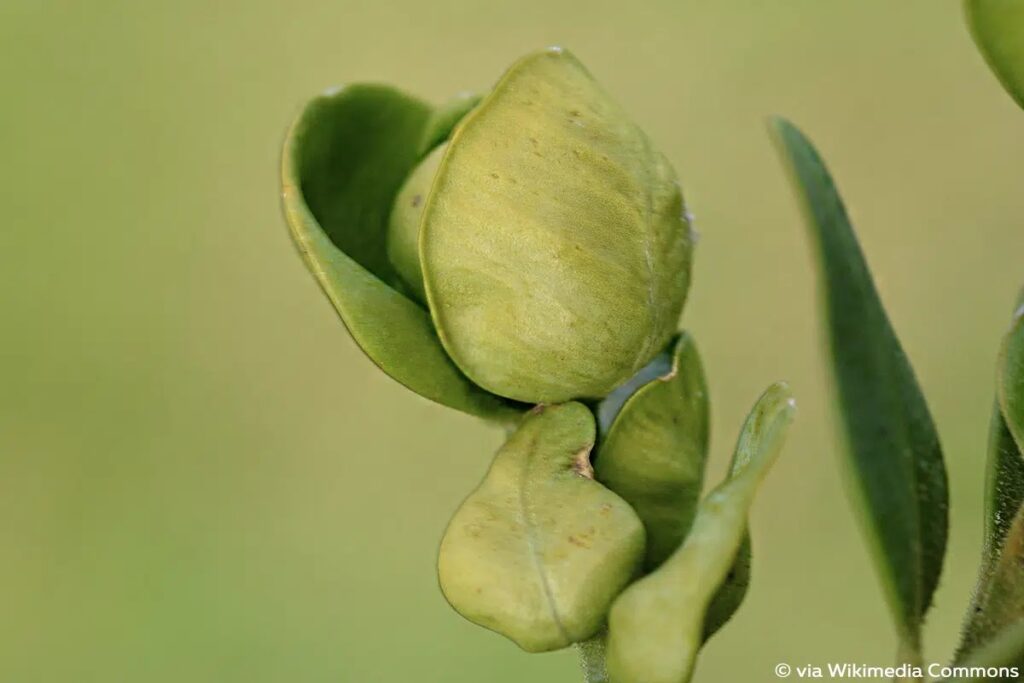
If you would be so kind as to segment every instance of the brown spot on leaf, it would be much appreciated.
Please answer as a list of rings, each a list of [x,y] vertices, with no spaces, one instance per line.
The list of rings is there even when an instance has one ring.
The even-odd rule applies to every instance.
[[[581,538],[573,535],[570,535],[567,540],[572,544],[582,548],[589,548],[592,546]]]
[[[576,453],[573,457],[572,469],[578,475],[588,479],[594,480],[594,471],[590,461],[591,446],[588,446]]]

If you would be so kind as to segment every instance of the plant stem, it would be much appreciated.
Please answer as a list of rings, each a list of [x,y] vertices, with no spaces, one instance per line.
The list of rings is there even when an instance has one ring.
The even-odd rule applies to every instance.
[[[897,655],[897,665],[905,664],[909,664],[910,666],[923,668],[923,658],[920,650],[920,646],[919,642],[911,642],[906,639],[901,639]],[[921,683],[922,679],[914,677],[894,679],[898,682],[908,682]]]
[[[580,663],[584,677],[584,683],[608,683],[608,677],[605,664],[605,635],[603,631],[589,640],[581,642],[576,645],[580,659]]]

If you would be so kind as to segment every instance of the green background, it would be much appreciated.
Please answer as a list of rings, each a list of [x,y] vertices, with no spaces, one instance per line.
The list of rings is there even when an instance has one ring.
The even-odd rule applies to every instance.
[[[554,43],[572,48],[676,163],[701,234],[685,326],[694,332],[705,356],[713,401],[712,480],[721,476],[742,417],[761,389],[774,379],[790,379],[801,407],[792,438],[753,512],[754,578],[746,605],[703,652],[696,680],[771,680],[774,663],[890,662],[893,631],[842,488],[811,262],[797,208],[765,131],[766,114],[787,114],[815,138],[838,178],[886,302],[936,416],[950,468],[953,520],[946,570],[929,623],[928,660],[943,660],[951,649],[972,587],[980,544],[983,464],[996,349],[1020,281],[1024,120],[976,54],[954,0],[639,1],[525,0],[520,2],[296,1],[0,1],[0,193],[5,215],[0,250],[0,682],[557,682],[578,680],[573,652],[528,656],[501,638],[472,626],[448,609],[436,586],[433,562],[441,530],[459,501],[481,477],[501,434],[409,394],[376,370],[355,347],[295,254],[280,216],[277,165],[283,130],[308,97],[336,83],[390,81],[437,102],[464,88],[485,88],[521,53]]]

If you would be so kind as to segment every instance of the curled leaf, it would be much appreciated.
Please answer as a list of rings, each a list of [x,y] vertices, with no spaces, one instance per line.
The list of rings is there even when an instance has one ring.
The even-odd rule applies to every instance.
[[[361,349],[387,374],[416,393],[450,407],[481,417],[507,418],[519,412],[513,406],[474,385],[453,364],[441,346],[426,309],[404,294],[404,287],[386,253],[386,230],[393,199],[403,180],[419,160],[418,145],[433,111],[426,103],[386,86],[355,85],[313,99],[288,132],[282,158],[283,206],[292,237],[306,263]]]
[[[745,423],[736,447],[733,473],[700,503],[692,526],[682,546],[655,572],[631,585],[615,602],[610,613],[607,647],[607,665],[611,683],[685,683],[690,680],[697,653],[703,641],[706,610],[730,571],[746,535],[747,516],[757,488],[778,455],[796,407],[786,385],[779,383],[770,387],[756,403]]]
[[[813,145],[794,125],[780,118],[772,121],[772,131],[805,213],[820,270],[832,367],[849,447],[846,451],[861,519],[901,640],[901,649],[912,661],[919,657],[921,624],[938,583],[946,547],[948,520],[948,494],[945,466],[936,430],[912,369],[885,312],[835,184]]]
[[[593,479],[588,458],[595,439],[595,421],[588,408],[577,402],[542,408],[526,416],[520,426],[499,451],[483,482],[462,504],[446,530],[439,552],[438,569],[441,588],[450,604],[467,619],[509,637],[526,651],[552,651],[593,637],[602,626],[611,601],[634,576],[644,553],[643,525],[627,503]]]

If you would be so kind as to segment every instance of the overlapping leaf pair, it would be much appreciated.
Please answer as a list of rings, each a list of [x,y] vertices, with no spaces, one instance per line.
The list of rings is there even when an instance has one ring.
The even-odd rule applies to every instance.
[[[462,503],[443,537],[438,565],[441,588],[453,607],[472,621],[506,635],[528,651],[545,651],[591,641],[608,625],[609,671],[616,683],[681,683],[688,680],[699,645],[732,616],[746,591],[751,557],[745,521],[755,488],[777,453],[794,407],[786,387],[775,384],[757,403],[740,438],[729,479],[699,504],[708,446],[708,398],[701,362],[692,338],[676,331],[690,279],[691,232],[674,169],[572,55],[558,48],[534,53],[515,63],[484,98],[462,97],[439,110],[389,87],[358,85],[324,95],[310,103],[288,135],[283,162],[285,211],[295,242],[357,343],[382,370],[420,395],[475,416],[506,423],[511,433],[480,486]],[[601,656],[591,662],[594,671],[605,670]]]

